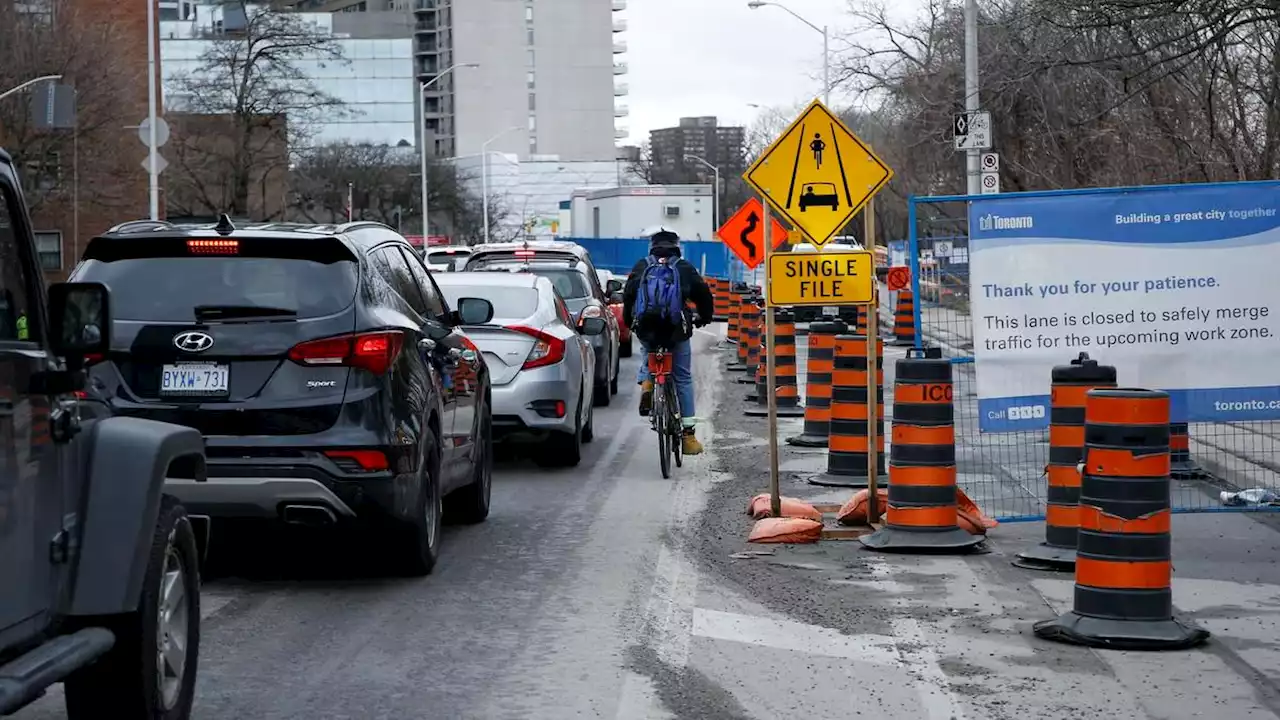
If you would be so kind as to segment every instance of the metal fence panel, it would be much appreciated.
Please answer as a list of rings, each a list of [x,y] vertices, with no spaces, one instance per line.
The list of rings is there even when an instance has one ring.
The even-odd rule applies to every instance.
[[[989,515],[1005,521],[1043,519],[1047,486],[1045,470],[1048,459],[1048,431],[980,433],[970,300],[968,205],[971,198],[918,198],[909,199],[910,232],[905,257],[911,269],[916,343],[939,348],[955,365],[956,432],[960,485]],[[1192,424],[1187,427],[1192,468],[1174,478],[1172,504],[1178,513],[1245,510],[1280,510],[1280,507],[1227,505],[1220,495],[1257,488],[1280,494],[1280,421]],[[892,325],[893,297],[882,310],[882,321]],[[1104,350],[1092,357],[1107,365]],[[1064,355],[1063,365],[1073,359]],[[1045,374],[1046,390],[1051,379]],[[1280,385],[1280,367],[1275,375]]]

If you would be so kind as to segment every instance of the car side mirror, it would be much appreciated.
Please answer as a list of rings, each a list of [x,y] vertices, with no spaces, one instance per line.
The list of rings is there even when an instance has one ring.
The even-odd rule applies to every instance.
[[[606,292],[612,296],[612,294],[621,292],[624,286],[621,280],[611,279],[606,282]]]
[[[606,329],[606,321],[602,318],[594,317],[596,318],[586,318],[580,321],[579,326],[579,333],[588,336],[593,336],[603,334]]]
[[[485,299],[479,298],[464,297],[459,299],[457,313],[461,325],[481,325],[490,322],[494,315],[494,308],[491,302]]]
[[[81,367],[86,356],[106,353],[110,349],[111,325],[109,290],[104,284],[92,282],[54,283],[48,290],[51,344],[54,354],[67,360],[69,365]]]
[[[624,302],[624,298],[621,291],[615,291],[610,293],[609,298],[609,303],[614,304],[620,304]]]

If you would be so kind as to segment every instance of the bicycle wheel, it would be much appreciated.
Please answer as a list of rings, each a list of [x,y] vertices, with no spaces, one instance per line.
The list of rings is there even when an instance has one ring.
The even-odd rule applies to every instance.
[[[654,394],[651,412],[653,413],[658,439],[661,472],[664,479],[670,479],[670,462],[669,447],[670,443],[669,428],[669,411],[666,405],[667,401],[665,390],[662,386],[658,386]]]
[[[671,449],[677,467],[682,467],[683,453],[683,429],[682,416],[678,394],[673,385],[668,385],[668,419]]]

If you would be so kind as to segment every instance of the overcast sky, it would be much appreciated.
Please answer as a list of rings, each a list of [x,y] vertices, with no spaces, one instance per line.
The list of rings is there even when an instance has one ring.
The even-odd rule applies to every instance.
[[[757,112],[749,103],[778,107],[811,100],[821,94],[822,35],[777,7],[747,8],[747,0],[631,0],[621,16],[628,21],[628,31],[622,34],[628,45],[628,53],[620,58],[628,63],[629,73],[618,80],[629,83],[630,96],[619,100],[630,107],[630,116],[617,122],[630,130],[629,144],[641,144],[652,129],[676,125],[681,116],[717,115],[723,124],[749,124]],[[838,27],[850,25],[847,0],[785,0],[786,6],[818,27],[829,25],[834,36]]]

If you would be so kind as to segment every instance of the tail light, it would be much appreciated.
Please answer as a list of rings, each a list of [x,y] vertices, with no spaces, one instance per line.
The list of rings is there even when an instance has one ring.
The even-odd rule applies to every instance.
[[[86,367],[88,367],[103,362],[106,358],[105,353],[91,353],[84,356],[84,362]]]
[[[239,248],[238,240],[228,239],[188,239],[187,244],[188,250],[191,254],[206,255],[233,255],[238,254]]]
[[[385,374],[396,360],[403,345],[403,334],[400,330],[345,335],[304,342],[293,347],[288,354],[290,360],[301,365],[310,366],[345,366],[365,369],[377,375]]]
[[[566,347],[563,340],[536,329],[524,326],[508,326],[510,330],[527,335],[535,339],[535,343],[521,369],[532,369],[552,365],[564,359]]]
[[[352,470],[369,472],[386,470],[390,467],[386,456],[383,452],[375,450],[330,450],[323,452],[325,456],[335,461],[346,470]]]
[[[514,257],[519,258],[530,258],[535,257],[535,251],[526,249],[516,250],[514,253]]]

